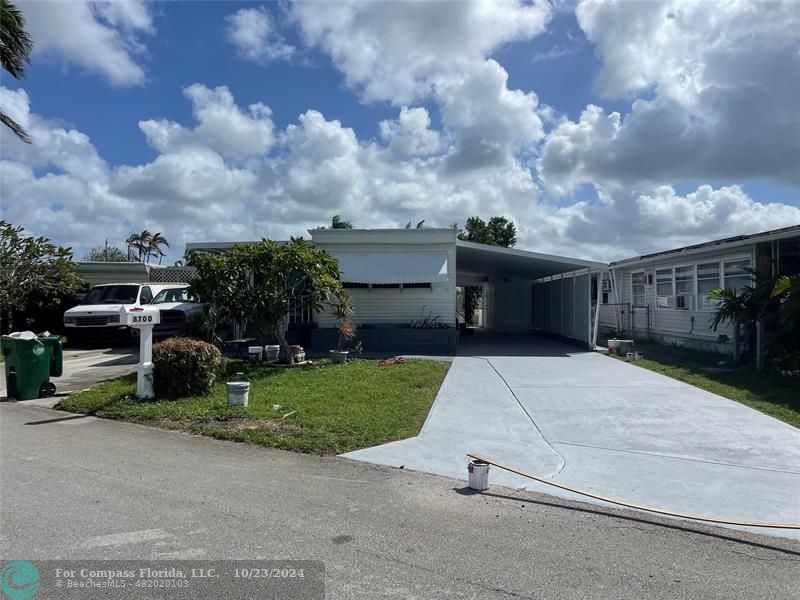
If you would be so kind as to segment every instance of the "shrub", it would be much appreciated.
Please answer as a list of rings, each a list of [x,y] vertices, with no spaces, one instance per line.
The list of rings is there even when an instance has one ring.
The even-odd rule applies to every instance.
[[[211,393],[223,363],[222,355],[217,347],[206,342],[185,338],[170,338],[153,346],[154,378],[154,390],[157,398],[177,398],[195,395],[203,395]]]

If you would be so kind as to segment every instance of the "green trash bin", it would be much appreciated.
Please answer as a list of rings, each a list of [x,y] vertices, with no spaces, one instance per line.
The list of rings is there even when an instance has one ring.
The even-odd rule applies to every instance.
[[[63,369],[63,356],[61,340],[59,336],[44,336],[33,339],[23,339],[7,336],[2,336],[1,341],[5,362],[6,386],[8,398],[26,400],[55,395],[55,386],[48,380],[52,376],[61,376]]]

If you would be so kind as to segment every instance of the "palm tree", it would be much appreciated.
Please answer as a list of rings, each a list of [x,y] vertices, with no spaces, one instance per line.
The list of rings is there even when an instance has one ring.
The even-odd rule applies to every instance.
[[[159,255],[159,263],[160,265],[165,254],[161,246],[169,248],[169,241],[159,232],[151,235],[148,241],[148,247],[151,253]]]
[[[132,233],[126,240],[125,242],[127,246],[128,253],[128,257],[129,261],[133,261],[133,252],[132,250],[138,246],[140,239],[137,233]]]
[[[800,330],[800,274],[796,274],[791,276],[782,276],[778,278],[772,291],[772,297],[779,299],[781,316],[784,323],[789,329],[793,331]]]
[[[25,20],[20,10],[9,0],[0,0],[0,65],[16,79],[23,79],[26,74],[26,65],[30,63],[30,56],[33,46],[33,41],[25,29]],[[21,125],[17,123],[0,108],[0,121],[12,130],[19,139],[26,143],[32,143],[29,135]]]
[[[152,253],[151,242],[152,234],[146,229],[136,235],[136,233],[132,234],[127,238],[126,242],[129,246],[137,251],[137,260],[140,262],[147,262],[148,257]]]

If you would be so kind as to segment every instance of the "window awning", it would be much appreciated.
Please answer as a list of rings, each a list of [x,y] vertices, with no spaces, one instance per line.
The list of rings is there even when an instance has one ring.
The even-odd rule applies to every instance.
[[[349,253],[343,252],[334,254],[340,263],[342,282],[368,284],[401,284],[441,282],[448,281],[448,257],[446,252],[395,252]]]

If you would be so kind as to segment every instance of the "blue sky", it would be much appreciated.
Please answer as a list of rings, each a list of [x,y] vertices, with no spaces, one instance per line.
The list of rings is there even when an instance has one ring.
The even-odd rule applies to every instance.
[[[35,143],[26,149],[4,130],[0,136],[0,187],[4,217],[82,252],[105,241],[118,245],[134,229],[162,230],[174,243],[169,259],[179,258],[185,242],[297,235],[339,213],[361,226],[397,226],[423,218],[434,227],[465,221],[468,216],[506,214],[518,223],[521,247],[607,259],[800,222],[798,151],[798,17],[790,2],[749,7],[721,0],[690,5],[665,2],[527,2],[406,4],[342,2],[296,4],[216,2],[80,2],[64,4],[20,2],[36,45],[27,79],[18,83],[3,73],[0,105],[30,129]]]

